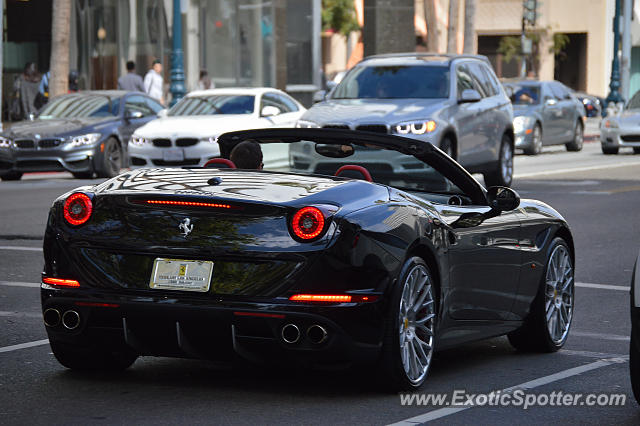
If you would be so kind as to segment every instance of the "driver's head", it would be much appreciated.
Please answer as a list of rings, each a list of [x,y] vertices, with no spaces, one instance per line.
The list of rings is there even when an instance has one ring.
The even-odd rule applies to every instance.
[[[260,144],[253,140],[246,140],[236,145],[232,150],[230,154],[230,160],[240,169],[252,169],[261,170],[263,166],[263,156]]]

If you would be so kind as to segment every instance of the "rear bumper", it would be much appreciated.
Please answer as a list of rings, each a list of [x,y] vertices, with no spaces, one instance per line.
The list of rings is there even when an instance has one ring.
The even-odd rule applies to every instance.
[[[81,319],[77,328],[70,330],[61,323],[45,326],[50,340],[79,346],[128,347],[142,355],[164,356],[229,361],[236,357],[258,362],[299,362],[305,364],[336,364],[358,362],[370,363],[376,360],[381,346],[383,325],[382,300],[372,303],[349,303],[320,305],[298,304],[281,298],[258,301],[224,300],[207,301],[185,298],[168,299],[165,295],[155,297],[112,294],[103,291],[83,290],[67,290],[43,288],[41,292],[43,312],[54,308],[62,315],[69,311],[76,311]],[[294,324],[300,332],[299,340],[287,344],[281,330],[288,324]],[[307,332],[312,325],[320,325],[326,332],[326,338],[320,342],[311,338]]]

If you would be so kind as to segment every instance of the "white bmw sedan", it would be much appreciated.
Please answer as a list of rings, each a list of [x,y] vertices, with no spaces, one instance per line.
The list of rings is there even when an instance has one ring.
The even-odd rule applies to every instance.
[[[129,163],[132,168],[148,167],[195,166],[202,166],[210,159],[221,155],[216,139],[219,135],[230,131],[274,127],[294,127],[297,121],[306,110],[301,104],[284,92],[271,88],[229,88],[191,92],[170,109],[166,116],[152,121],[136,130],[129,142]]]

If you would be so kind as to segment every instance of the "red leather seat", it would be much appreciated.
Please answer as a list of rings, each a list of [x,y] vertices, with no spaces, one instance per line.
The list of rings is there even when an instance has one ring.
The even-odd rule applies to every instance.
[[[214,158],[209,160],[205,163],[204,168],[224,168],[235,169],[237,168],[235,164],[230,160],[222,158]]]
[[[353,178],[358,179],[365,180],[369,182],[373,182],[371,175],[367,169],[361,166],[357,165],[344,165],[339,168],[334,175],[336,177],[340,176]]]

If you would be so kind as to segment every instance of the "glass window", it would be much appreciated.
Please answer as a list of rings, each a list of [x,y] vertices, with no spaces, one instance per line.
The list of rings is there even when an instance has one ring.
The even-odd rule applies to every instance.
[[[134,95],[126,98],[125,107],[125,113],[138,112],[142,113],[143,116],[155,115],[157,113],[147,104],[146,97],[138,95]]]
[[[479,83],[484,90],[487,97],[496,96],[499,92],[498,83],[493,79],[490,71],[486,65],[481,63],[472,63],[470,65],[475,76],[476,76]]]
[[[299,110],[299,109],[297,105],[292,99],[285,95],[279,94],[276,95],[284,105],[285,105],[288,110],[287,112],[294,112]]]
[[[288,84],[313,84],[313,77],[312,38],[313,18],[312,14],[313,2],[308,0],[304,1],[298,0],[287,0],[286,20],[287,26],[287,48],[286,52],[287,56],[287,80]]]
[[[549,84],[551,91],[555,97],[559,100],[565,99],[569,99],[572,97],[571,96],[566,88],[562,85],[556,82],[553,82]]]
[[[476,90],[482,95],[478,82],[474,80],[473,76],[467,64],[457,65],[456,71],[456,75],[457,87],[458,96],[460,96],[464,90]]]
[[[449,68],[441,66],[403,66],[359,66],[349,72],[335,90],[331,98],[338,99],[371,98],[389,99],[406,98],[447,98],[449,94]]]
[[[254,110],[255,97],[251,95],[213,95],[211,96],[192,96],[181,99],[167,114],[171,116],[215,115],[220,114],[252,114]]]
[[[640,90],[633,95],[626,108],[629,109],[640,109]]]
[[[43,109],[39,115],[39,119],[70,118],[97,117],[109,117],[118,115],[119,105],[119,99],[112,99],[104,95],[67,95],[52,99]]]
[[[509,84],[504,87],[509,87],[511,94],[510,98],[513,105],[531,105],[540,103],[540,86],[531,84]]]
[[[165,108],[165,107],[156,101],[152,99],[147,97],[145,99],[148,107],[156,114],[160,111]]]
[[[274,106],[278,108],[282,113],[287,113],[299,110],[294,103],[279,94],[275,93],[265,93],[261,100],[261,110],[266,106]]]

